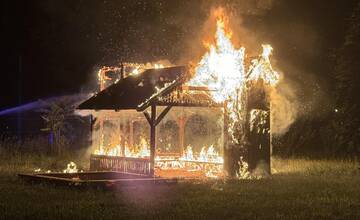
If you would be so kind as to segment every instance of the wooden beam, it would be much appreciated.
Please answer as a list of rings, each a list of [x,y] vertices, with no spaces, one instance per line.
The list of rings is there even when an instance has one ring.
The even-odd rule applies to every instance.
[[[154,175],[155,154],[156,136],[156,124],[155,126],[156,118],[156,105],[152,104],[154,105],[151,105],[151,109],[150,126],[150,175]]]
[[[180,101],[178,102],[161,101],[157,101],[156,104],[158,106],[171,106],[188,107],[198,107],[215,108],[221,108],[223,107],[223,103],[215,103],[211,104],[207,103],[185,103]]]
[[[164,88],[159,92],[155,95],[154,95],[146,101],[138,106],[136,109],[138,111],[142,111],[144,110],[151,105],[155,105],[157,99],[162,96],[168,94],[176,88],[174,87],[176,87],[182,83],[182,78],[179,78],[174,81],[175,82],[169,83],[171,84],[165,87],[167,88]]]
[[[132,149],[134,146],[134,131],[133,126],[133,122],[130,118],[129,123],[129,145]]]
[[[182,112],[180,117],[178,117],[177,124],[178,122],[178,127],[179,131],[178,129],[179,139],[179,144],[182,154],[184,154],[185,148],[184,144],[185,142],[185,125],[186,121],[185,117]]]
[[[161,113],[157,118],[155,122],[155,126],[157,126],[160,122],[170,110],[172,107],[173,106],[167,106]]]
[[[209,87],[205,86],[191,86],[183,85],[182,84],[181,89],[187,91],[185,90],[198,91],[218,91],[215,89],[210,89]]]
[[[149,124],[151,126],[152,123],[151,120],[149,113],[146,111],[143,112],[143,113]]]

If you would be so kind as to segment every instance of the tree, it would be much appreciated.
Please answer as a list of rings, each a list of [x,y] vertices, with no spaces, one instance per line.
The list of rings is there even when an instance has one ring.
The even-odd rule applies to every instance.
[[[334,111],[336,111],[336,115],[333,121],[329,125],[333,132],[332,139],[337,148],[342,148],[341,152],[351,155],[360,153],[360,107],[358,99],[358,95],[360,94],[360,65],[359,61],[360,47],[360,1],[359,1],[349,20],[349,26],[343,43],[340,49],[338,50],[336,58],[336,64],[334,73],[334,77],[336,84],[334,97],[336,97],[336,104]]]
[[[56,152],[58,154],[62,154],[63,148],[67,143],[67,139],[65,134],[72,128],[69,122],[71,118],[80,118],[75,116],[74,115],[74,106],[70,102],[70,100],[65,99],[61,99],[61,100],[53,102],[48,109],[42,109],[42,113],[41,117],[44,119],[45,125],[45,129],[43,130],[49,131],[50,138],[50,142],[52,147],[52,152]]]

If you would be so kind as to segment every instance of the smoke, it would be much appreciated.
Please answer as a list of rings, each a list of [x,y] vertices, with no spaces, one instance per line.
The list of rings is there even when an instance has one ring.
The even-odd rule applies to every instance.
[[[279,135],[283,134],[287,132],[291,124],[295,122],[295,121],[299,115],[299,110],[298,112],[299,107],[298,98],[294,89],[289,82],[280,81],[280,82],[276,87],[271,89],[270,93],[271,113],[271,130],[273,135]]]
[[[199,5],[194,3],[188,5],[189,10],[197,14],[193,15],[179,13],[174,20],[174,25],[178,26],[182,29],[187,29],[193,31],[185,31],[187,37],[182,42],[183,48],[178,63],[186,63],[191,62],[192,64],[198,62],[207,49],[204,43],[213,43],[216,30],[216,21],[219,15],[224,14],[228,18],[226,21],[227,25],[232,31],[232,42],[238,49],[242,46],[246,47],[248,55],[257,54],[260,49],[261,51],[261,44],[264,43],[259,40],[258,34],[251,30],[245,22],[245,17],[253,16],[260,17],[270,10],[271,10],[274,5],[275,0],[238,0],[234,1],[226,0],[209,0],[205,1],[202,1]],[[196,9],[197,6],[200,9]]]

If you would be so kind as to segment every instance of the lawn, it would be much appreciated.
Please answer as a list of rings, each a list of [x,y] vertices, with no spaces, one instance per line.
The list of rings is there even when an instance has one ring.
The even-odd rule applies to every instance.
[[[23,182],[15,175],[20,172],[28,172],[38,167],[51,168],[64,168],[67,158],[58,159],[42,156],[2,155],[0,165],[0,219],[134,219],[276,219],[360,219],[360,176],[359,163],[348,161],[296,159],[273,159],[273,174],[271,178],[259,180],[245,180],[229,181],[215,180],[204,182],[181,182],[175,185],[149,187],[125,188],[113,190],[79,189],[52,186],[48,185],[31,185]],[[74,160],[86,168],[86,161]]]

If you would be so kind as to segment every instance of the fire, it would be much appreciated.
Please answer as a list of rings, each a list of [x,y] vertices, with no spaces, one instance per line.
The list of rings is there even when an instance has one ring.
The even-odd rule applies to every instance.
[[[161,69],[165,67],[163,64],[154,64],[154,68],[157,69]]]
[[[132,70],[131,75],[137,75],[141,72],[139,72],[139,67],[135,67],[133,71]]]
[[[260,80],[271,86],[276,86],[279,81],[279,74],[273,70],[270,59],[273,49],[271,45],[266,44],[262,45],[262,54],[251,61],[251,65],[247,68],[245,66],[245,58],[246,56],[244,47],[236,47],[232,41],[233,32],[227,27],[228,19],[220,12],[216,24],[215,43],[206,43],[205,45],[208,50],[202,57],[193,71],[193,77],[186,84],[190,86],[209,87],[209,93],[214,100],[219,103],[224,103],[228,114],[229,120],[228,132],[231,134],[233,141],[239,144],[239,140],[235,138],[236,123],[243,121],[246,108],[245,96],[248,82]],[[158,156],[154,159],[161,169],[174,168],[192,170],[203,170],[207,176],[213,177],[222,172],[222,168],[224,160],[215,149],[213,145],[210,146],[201,148],[200,152],[194,153],[192,147],[188,146],[182,155],[168,157]],[[150,157],[150,148],[148,142],[142,137],[138,146],[119,145],[107,146],[100,145],[98,150],[93,153],[100,155],[117,156],[140,158],[146,158]],[[139,64],[127,63],[123,66],[130,68],[128,75],[137,75],[150,68],[159,69],[167,67],[160,63],[151,64]],[[99,81],[103,82],[107,80],[106,75],[99,72]],[[241,172],[242,177],[247,175],[247,167],[245,163]],[[152,97],[156,95],[166,87],[162,88],[156,88],[156,92]]]
[[[273,48],[269,45],[262,45],[263,49],[263,52],[259,59],[256,59],[252,60],[252,64],[249,70],[248,80],[255,80],[262,79],[268,84],[274,86],[278,83],[279,79],[279,74],[275,71],[273,69],[271,65],[269,56],[271,55]]]
[[[76,173],[78,172],[77,165],[73,162],[71,160],[71,162],[67,164],[67,167],[64,171],[63,169],[63,173]]]
[[[138,75],[145,71],[147,69],[161,69],[167,67],[163,64],[159,63],[147,63],[145,64],[131,63],[131,66],[130,64],[126,64],[129,66],[133,68],[133,69],[130,74],[131,75]]]
[[[184,154],[181,159],[184,160],[192,160],[194,159],[193,155],[193,151],[191,146],[190,145],[188,146],[187,147]]]
[[[141,158],[150,157],[150,148],[148,143],[145,138],[141,138],[139,146],[134,147],[130,150],[126,143],[124,149],[125,154],[123,156],[121,151],[122,147],[120,145],[116,145],[109,147],[106,150],[104,146],[100,145],[99,149],[94,150],[94,154],[98,155],[115,156],[121,156],[137,158]]]
[[[226,26],[227,19],[221,10],[217,14],[218,18],[214,44],[206,45],[210,49],[202,58],[194,70],[194,77],[187,83],[192,86],[206,86],[210,89],[210,93],[213,99],[218,102],[226,102],[226,107],[229,115],[228,116],[230,120],[228,129],[234,141],[238,142],[234,136],[235,128],[235,123],[241,121],[244,117],[242,114],[245,108],[244,97],[247,82],[261,79],[266,83],[274,87],[279,82],[279,74],[272,68],[269,57],[272,53],[272,49],[271,45],[262,45],[263,51],[261,55],[256,59],[252,59],[252,64],[247,71],[244,64],[245,56],[245,47],[236,48],[231,41],[232,33]]]
[[[210,162],[223,163],[223,157],[219,156],[219,153],[215,151],[215,148],[211,144],[207,149],[206,147],[202,147],[200,153],[197,155],[194,154],[191,146],[189,144],[186,149],[183,155],[180,159],[180,160],[190,162]]]
[[[245,80],[244,67],[244,62],[245,48],[242,47],[238,49],[234,47],[231,41],[231,34],[225,32],[225,22],[220,18],[217,22],[216,41],[216,45],[209,45],[209,50],[203,57],[195,69],[195,75],[188,83],[189,85],[198,86],[206,86],[215,91],[212,91],[212,95],[215,101],[222,102],[233,96],[237,88],[241,87]]]
[[[262,79],[267,83],[275,87],[279,80],[279,74],[273,70],[269,58],[272,53],[273,48],[269,45],[262,45],[263,51],[260,57],[252,60],[252,64],[247,72],[244,64],[245,52],[245,48],[241,47],[237,49],[232,43],[231,39],[232,33],[231,31],[226,32],[224,18],[220,14],[217,23],[217,28],[215,38],[215,44],[207,45],[210,49],[201,59],[194,71],[195,73],[194,77],[188,82],[189,85],[198,86],[206,86],[215,91],[212,91],[212,95],[215,101],[222,102],[226,100],[234,100],[244,88],[246,82],[248,81]]]

